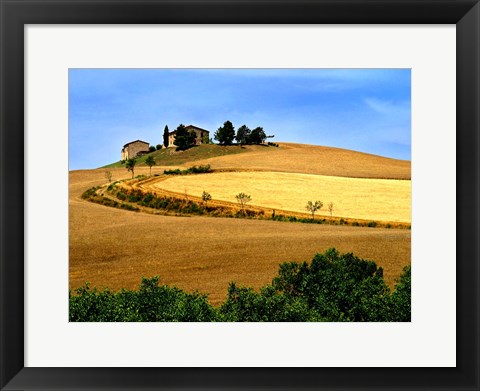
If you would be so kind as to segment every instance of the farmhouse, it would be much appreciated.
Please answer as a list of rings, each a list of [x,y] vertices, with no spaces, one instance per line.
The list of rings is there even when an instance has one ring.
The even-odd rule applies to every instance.
[[[125,160],[129,159],[134,158],[139,155],[150,152],[149,151],[149,143],[140,140],[136,140],[125,144],[121,151],[121,160]]]
[[[196,137],[195,144],[198,145],[203,144],[206,137],[209,137],[209,131],[192,125],[189,125],[184,128],[188,131],[194,131],[196,135]],[[173,132],[169,132],[169,147],[172,147],[176,146],[174,144],[176,131],[171,131]]]

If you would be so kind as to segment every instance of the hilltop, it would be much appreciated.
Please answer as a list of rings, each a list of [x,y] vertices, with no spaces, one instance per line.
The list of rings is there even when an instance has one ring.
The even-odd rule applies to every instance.
[[[411,161],[394,159],[340,148],[290,143],[279,143],[279,147],[268,146],[264,145],[234,146],[225,147],[214,144],[197,146],[186,151],[178,152],[171,148],[159,150],[138,159],[139,166],[144,165],[145,158],[150,155],[154,157],[158,166],[170,166],[185,167],[193,165],[204,165],[208,164],[215,170],[231,169],[263,171],[272,171],[360,178],[411,179]],[[106,168],[122,167],[121,162],[117,162],[104,167]]]

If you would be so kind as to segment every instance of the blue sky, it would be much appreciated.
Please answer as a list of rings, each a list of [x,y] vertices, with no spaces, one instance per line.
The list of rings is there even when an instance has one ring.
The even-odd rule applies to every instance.
[[[172,131],[181,123],[194,125],[210,130],[212,138],[215,130],[227,120],[231,120],[236,129],[244,123],[251,128],[262,126],[268,135],[274,134],[272,141],[296,142],[345,148],[400,159],[411,160],[411,73],[408,69],[152,69],[69,69],[69,169],[75,169],[99,167],[120,159],[120,150],[127,142],[140,139],[155,145],[162,142],[163,129],[167,124]]]

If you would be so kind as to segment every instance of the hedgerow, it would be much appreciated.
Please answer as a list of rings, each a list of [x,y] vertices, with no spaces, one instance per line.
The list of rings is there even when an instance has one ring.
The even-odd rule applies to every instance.
[[[204,166],[193,166],[185,170],[176,169],[172,170],[164,170],[164,174],[169,175],[182,175],[195,174],[208,173],[212,171],[210,165],[206,165]]]

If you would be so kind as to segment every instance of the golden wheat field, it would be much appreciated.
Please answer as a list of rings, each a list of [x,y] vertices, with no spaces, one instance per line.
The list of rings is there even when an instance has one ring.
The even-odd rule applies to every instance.
[[[343,252],[351,252],[362,258],[373,260],[383,268],[386,282],[392,287],[404,266],[410,263],[411,230],[292,223],[274,221],[201,217],[163,216],[122,210],[91,203],[80,198],[82,192],[93,186],[105,184],[105,169],[72,171],[69,175],[69,285],[72,290],[88,282],[100,288],[107,287],[115,290],[123,288],[132,289],[137,287],[142,277],[159,275],[162,283],[176,286],[187,291],[197,290],[208,294],[211,303],[217,305],[225,299],[229,281],[235,281],[242,285],[258,288],[271,282],[282,262],[311,260],[315,253],[334,247]],[[365,159],[373,159],[369,172],[351,163],[346,170],[350,174],[363,172],[363,177],[378,178],[409,178],[409,162],[405,162],[366,155]],[[302,169],[302,163],[296,162],[300,147],[294,147],[292,155],[285,154],[285,149],[263,149],[284,153],[281,163],[264,151],[264,170],[294,172]],[[250,169],[262,159],[258,156],[246,161],[231,160],[236,157],[258,154],[260,147],[248,153],[208,159],[213,169],[226,168]],[[123,168],[111,169],[114,180],[129,178],[130,174]],[[314,164],[309,163],[307,173],[324,174],[325,167],[313,170]],[[135,174],[149,175],[149,167],[137,167]],[[341,162],[336,165],[330,162],[332,174],[340,170]],[[153,167],[152,174],[163,172],[164,167]],[[336,203],[336,199],[328,200],[323,196],[318,198]],[[199,179],[205,175],[191,176]],[[278,174],[270,172],[257,174]],[[194,164],[184,164],[188,167]]]
[[[307,174],[272,172],[221,172],[209,174],[181,176],[176,176],[150,184],[150,188],[157,188],[181,194],[185,193],[200,197],[203,191],[208,191],[214,200],[236,202],[235,196],[241,192],[251,195],[252,200],[249,204],[266,208],[298,212],[306,212],[305,206],[308,201],[321,200],[324,205],[315,215],[320,216],[330,216],[327,204],[333,202],[333,216],[368,220],[398,222],[411,222],[411,181],[405,180],[352,178]]]

